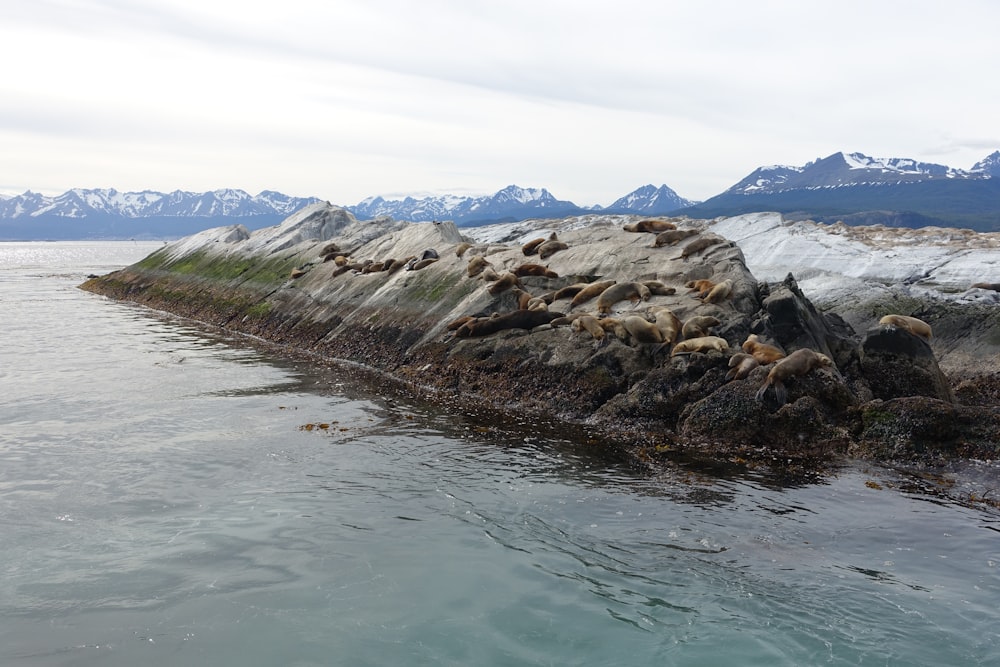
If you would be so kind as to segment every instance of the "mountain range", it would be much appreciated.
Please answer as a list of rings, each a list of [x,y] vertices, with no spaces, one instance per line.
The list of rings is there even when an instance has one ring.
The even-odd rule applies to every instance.
[[[837,153],[799,167],[779,165],[760,167],[724,192],[703,202],[688,201],[666,186],[645,185],[605,206],[584,207],[555,197],[543,188],[521,188],[513,184],[491,195],[476,197],[450,195],[389,199],[373,196],[346,208],[360,220],[383,216],[412,221],[452,220],[462,227],[533,218],[559,218],[593,212],[716,218],[766,211],[780,212],[791,219],[912,227],[933,225],[970,228],[980,231],[1000,231],[1000,151],[996,151],[967,170],[902,158],[878,159],[859,153]],[[0,196],[0,240],[111,238],[177,238],[211,227],[239,223],[252,230],[277,224],[295,211],[320,199],[293,197],[268,190],[253,196],[237,188],[206,192],[120,192],[113,189],[74,189],[53,198],[30,192],[11,197]]]

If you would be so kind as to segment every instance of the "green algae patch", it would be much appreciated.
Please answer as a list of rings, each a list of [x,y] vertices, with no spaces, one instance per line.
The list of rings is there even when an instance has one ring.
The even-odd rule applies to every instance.
[[[284,283],[297,264],[298,258],[294,256],[278,257],[263,259],[251,256],[233,255],[218,255],[201,249],[178,258],[172,258],[163,250],[159,250],[134,265],[137,270],[160,271],[184,276],[201,278],[212,281],[226,282],[231,281],[247,281],[277,287]]]

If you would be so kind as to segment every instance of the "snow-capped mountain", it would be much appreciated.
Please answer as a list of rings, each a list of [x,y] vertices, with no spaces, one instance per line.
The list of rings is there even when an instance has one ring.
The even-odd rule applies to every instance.
[[[52,216],[64,218],[85,218],[97,216],[117,216],[126,218],[173,217],[238,217],[260,215],[288,215],[308,204],[319,200],[315,198],[291,197],[274,191],[264,191],[254,197],[240,189],[221,189],[203,193],[179,191],[164,193],[151,191],[133,192],[120,192],[114,189],[73,189],[52,198],[30,192],[0,200],[0,219]]]
[[[966,170],[904,158],[875,158],[859,153],[837,153],[799,167],[780,165],[759,168],[723,193],[682,211],[687,216],[709,218],[738,215],[754,212],[774,211],[800,219],[853,224],[880,224],[909,227],[940,226],[962,227],[983,231],[1000,231],[1000,150]]]
[[[837,187],[852,185],[893,184],[941,179],[981,179],[990,177],[990,164],[996,169],[1000,165],[1000,153],[996,154],[996,162],[989,163],[990,157],[968,170],[963,170],[937,164],[921,162],[907,158],[875,158],[856,152],[847,154],[840,152],[799,167],[783,165],[761,167],[722,194],[766,194],[801,188]]]
[[[651,184],[647,184],[617,200],[604,210],[611,212],[631,212],[652,215],[666,214],[696,204],[697,202],[680,197],[675,191],[665,185],[656,187]]]
[[[523,188],[516,185],[511,185],[493,194],[479,197],[462,197],[453,195],[429,196],[418,199],[410,196],[400,200],[388,200],[381,197],[369,198],[352,207],[347,207],[358,219],[369,219],[381,216],[389,216],[398,220],[420,221],[449,220],[466,225],[499,220],[542,216],[555,217],[572,214],[583,209],[572,202],[557,199],[545,189]]]

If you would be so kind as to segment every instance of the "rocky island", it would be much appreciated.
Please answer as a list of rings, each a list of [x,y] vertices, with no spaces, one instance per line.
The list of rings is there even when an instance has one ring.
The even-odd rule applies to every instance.
[[[953,457],[994,459],[1000,447],[1000,304],[990,276],[942,275],[943,259],[927,248],[948,246],[950,257],[982,253],[972,271],[981,273],[1000,257],[1000,238],[961,230],[894,230],[785,222],[777,213],[708,220],[589,215],[460,229],[450,222],[409,223],[383,218],[360,222],[344,209],[317,202],[275,226],[250,233],[239,225],[208,230],[169,244],[131,267],[89,280],[81,287],[116,299],[127,300],[277,343],[322,359],[360,364],[395,382],[442,399],[486,404],[519,414],[584,425],[644,464],[680,451],[733,461],[826,459],[845,456],[880,460],[925,461]]]

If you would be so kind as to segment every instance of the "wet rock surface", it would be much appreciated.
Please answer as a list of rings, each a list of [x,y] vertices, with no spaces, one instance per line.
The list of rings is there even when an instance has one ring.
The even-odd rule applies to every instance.
[[[457,229],[452,223],[403,223],[386,219],[356,222],[346,211],[320,203],[267,230],[250,233],[237,227],[210,230],[167,246],[132,267],[87,281],[84,288],[258,337],[322,359],[339,359],[365,365],[406,386],[443,400],[469,400],[588,426],[625,445],[637,462],[650,463],[650,452],[689,451],[726,458],[824,459],[841,455],[910,460],[952,456],[994,457],[1000,438],[996,360],[951,382],[939,366],[935,350],[961,347],[961,314],[956,310],[930,343],[903,330],[876,325],[884,310],[873,312],[863,337],[835,310],[815,308],[790,273],[780,283],[758,283],[737,244],[707,232],[702,221],[674,220],[668,222],[690,233],[657,247],[656,234],[624,231],[637,216],[596,216],[510,225],[505,232]],[[787,353],[806,347],[830,358],[832,365],[785,377],[782,404],[773,392],[757,397],[777,364],[763,363],[741,379],[727,380],[730,359],[751,335]],[[711,323],[712,345],[697,337],[676,348],[665,311],[682,323],[696,317]],[[635,285],[617,290],[623,298],[581,298],[576,289],[604,281]],[[532,240],[545,256],[525,255]],[[722,287],[712,295],[696,280]]]

